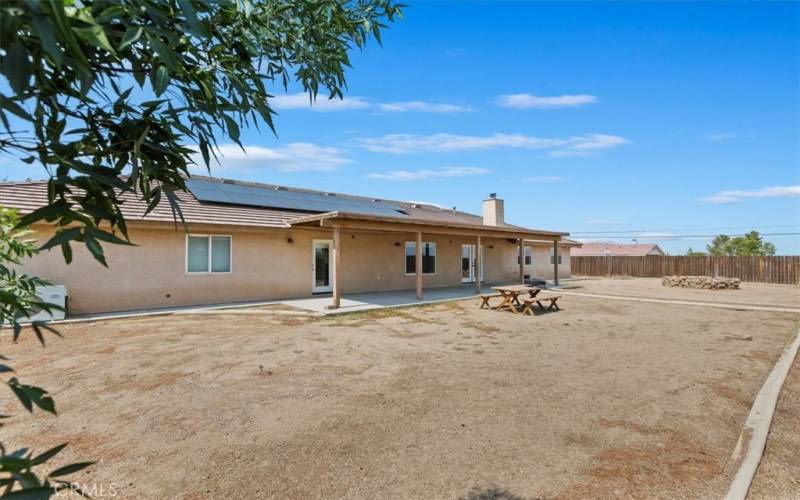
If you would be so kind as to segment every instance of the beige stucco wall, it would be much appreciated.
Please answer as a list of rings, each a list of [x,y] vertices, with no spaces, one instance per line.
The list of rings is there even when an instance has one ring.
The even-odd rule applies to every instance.
[[[66,286],[69,294],[69,311],[73,314],[310,296],[312,291],[312,239],[330,239],[330,232],[302,230],[271,230],[243,231],[238,229],[192,230],[194,234],[223,234],[232,236],[232,272],[224,274],[186,274],[185,269],[186,234],[170,225],[158,227],[130,227],[130,236],[136,247],[104,245],[109,268],[105,268],[94,260],[80,244],[74,244],[74,262],[66,266],[59,248],[42,253],[24,264],[24,271]],[[405,242],[413,240],[413,235],[374,233],[350,233],[342,231],[342,293],[387,290],[414,289],[416,277],[404,274]],[[424,288],[461,285],[461,243],[474,243],[474,239],[443,236],[426,236],[423,240],[437,243],[437,274],[423,276]],[[514,281],[518,275],[515,245],[505,240],[484,239],[485,263],[485,282]],[[45,240],[48,233],[42,230],[40,237]]]
[[[533,250],[532,257],[532,264],[524,266],[525,273],[535,278],[552,279],[554,276],[554,267],[550,260],[552,245],[530,245]],[[569,247],[559,247],[559,251],[562,257],[561,262],[558,267],[559,278],[566,278],[571,276],[570,259],[570,251]]]

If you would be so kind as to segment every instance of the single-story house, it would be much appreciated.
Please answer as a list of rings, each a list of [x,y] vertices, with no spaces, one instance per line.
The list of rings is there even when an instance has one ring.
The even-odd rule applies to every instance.
[[[331,308],[339,307],[342,294],[411,289],[422,299],[426,288],[485,283],[522,281],[526,276],[547,279],[570,276],[569,250],[578,243],[566,239],[567,233],[524,228],[504,222],[504,202],[493,194],[483,202],[483,216],[426,204],[388,200],[207,177],[194,176],[186,181],[190,192],[177,194],[188,229],[175,223],[170,207],[164,202],[145,217],[145,204],[126,194],[122,207],[134,246],[104,245],[109,268],[101,267],[79,243],[75,244],[74,261],[67,266],[58,248],[40,254],[24,264],[24,271],[67,287],[70,312],[77,314],[305,297],[315,294],[331,294]],[[47,182],[41,181],[0,183],[0,204],[27,213],[47,203]],[[43,242],[52,235],[52,227],[40,225],[34,227]]]
[[[571,255],[576,257],[581,256],[666,256],[666,253],[656,244],[624,244],[597,242],[584,242],[581,247],[573,249]]]

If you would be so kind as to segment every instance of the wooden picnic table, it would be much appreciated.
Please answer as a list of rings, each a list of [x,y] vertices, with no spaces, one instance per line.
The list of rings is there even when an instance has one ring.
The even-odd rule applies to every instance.
[[[528,293],[530,297],[534,297],[542,290],[538,287],[519,284],[521,285],[510,285],[491,287],[501,294],[502,302],[494,309],[499,310],[507,308],[514,313],[518,312],[517,308],[521,306],[518,296]]]

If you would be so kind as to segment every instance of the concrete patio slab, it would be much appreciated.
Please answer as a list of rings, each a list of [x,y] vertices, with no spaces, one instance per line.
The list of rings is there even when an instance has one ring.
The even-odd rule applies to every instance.
[[[422,300],[416,298],[415,290],[404,290],[343,295],[339,309],[327,309],[332,300],[330,294],[326,294],[307,298],[285,300],[281,303],[297,308],[304,309],[320,314],[331,315],[376,309],[410,306],[466,299],[477,296],[474,283],[457,287],[434,288],[425,290]],[[480,293],[491,293],[493,284],[484,284]]]

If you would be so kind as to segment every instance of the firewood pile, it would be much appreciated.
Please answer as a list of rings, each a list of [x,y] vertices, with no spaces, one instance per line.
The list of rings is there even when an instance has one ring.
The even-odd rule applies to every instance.
[[[662,285],[672,287],[679,287],[716,290],[739,289],[741,280],[737,278],[714,277],[706,276],[664,276],[662,279]]]

